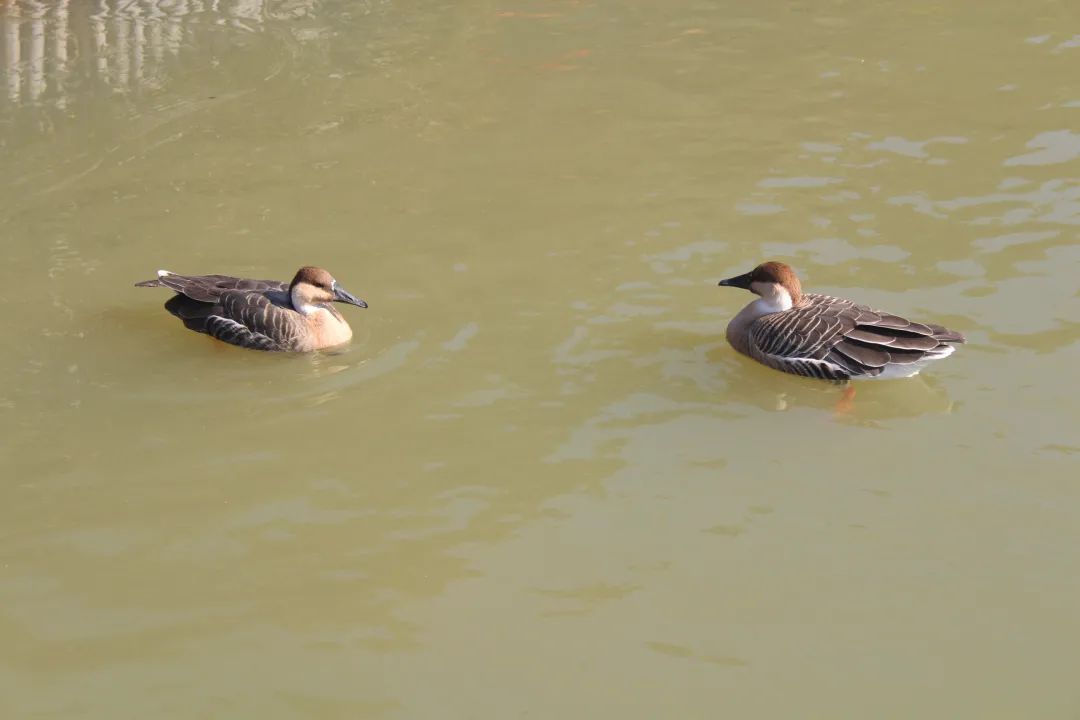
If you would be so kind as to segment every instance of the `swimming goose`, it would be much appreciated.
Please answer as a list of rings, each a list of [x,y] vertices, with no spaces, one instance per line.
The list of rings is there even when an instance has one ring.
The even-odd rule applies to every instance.
[[[185,326],[231,344],[253,349],[271,351],[304,352],[318,350],[343,344],[351,339],[352,331],[342,315],[329,303],[337,301],[367,308],[366,303],[343,289],[327,271],[319,267],[305,266],[298,271],[291,282],[247,279],[221,275],[186,276],[159,269],[157,279],[137,283],[135,287],[166,287],[178,293],[165,303],[165,308],[183,321]]]
[[[889,378],[914,376],[929,362],[947,357],[956,349],[951,343],[965,343],[962,334],[937,325],[917,323],[840,298],[802,292],[800,282],[791,267],[781,262],[765,262],[750,272],[721,281],[719,285],[748,289],[761,297],[743,308],[728,324],[726,337],[736,350],[772,368],[797,375],[839,381],[855,378]]]

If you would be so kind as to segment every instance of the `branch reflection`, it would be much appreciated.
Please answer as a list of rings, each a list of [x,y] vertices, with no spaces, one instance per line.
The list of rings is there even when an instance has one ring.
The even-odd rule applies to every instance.
[[[212,33],[263,32],[271,23],[314,16],[319,0],[99,0],[90,3],[67,0],[8,0],[0,4],[0,69],[4,76],[5,97],[11,107],[46,103],[62,109],[68,106],[76,88],[88,81],[99,82],[117,94],[161,86],[167,81],[170,59],[198,48],[196,43]]]

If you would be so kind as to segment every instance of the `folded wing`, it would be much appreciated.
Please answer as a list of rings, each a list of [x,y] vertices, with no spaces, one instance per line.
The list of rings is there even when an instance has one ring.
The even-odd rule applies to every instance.
[[[797,374],[830,379],[843,379],[856,376],[877,376],[891,366],[910,365],[946,355],[953,350],[946,343],[964,342],[963,336],[940,326],[918,323],[842,299],[828,296],[807,294],[804,305],[789,311],[765,316],[756,321],[750,329],[750,348],[765,363]]]
[[[205,320],[205,332],[222,341],[243,347],[262,350],[301,350],[305,335],[301,315],[295,312],[276,305],[263,293],[244,290],[225,290],[220,293],[213,311]]]
[[[221,275],[186,276],[159,270],[159,276],[155,279],[137,283],[136,287],[166,287],[195,301],[212,303],[217,301],[222,293],[229,290],[241,290],[259,293],[270,291],[284,292],[288,290],[288,283],[280,281],[247,279]]]

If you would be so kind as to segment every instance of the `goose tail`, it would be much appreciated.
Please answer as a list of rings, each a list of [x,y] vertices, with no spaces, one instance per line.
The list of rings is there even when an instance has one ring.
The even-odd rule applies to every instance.
[[[162,278],[175,274],[165,270],[157,270],[157,278],[136,283],[134,287],[167,287],[161,281]]]

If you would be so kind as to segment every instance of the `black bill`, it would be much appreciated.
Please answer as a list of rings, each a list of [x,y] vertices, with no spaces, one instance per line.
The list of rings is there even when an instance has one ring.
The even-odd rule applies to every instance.
[[[351,304],[363,308],[367,308],[368,306],[366,302],[353,295],[335,283],[333,288],[336,301]]]
[[[747,273],[723,280],[719,281],[719,286],[727,286],[748,289],[750,288],[752,273]]]

